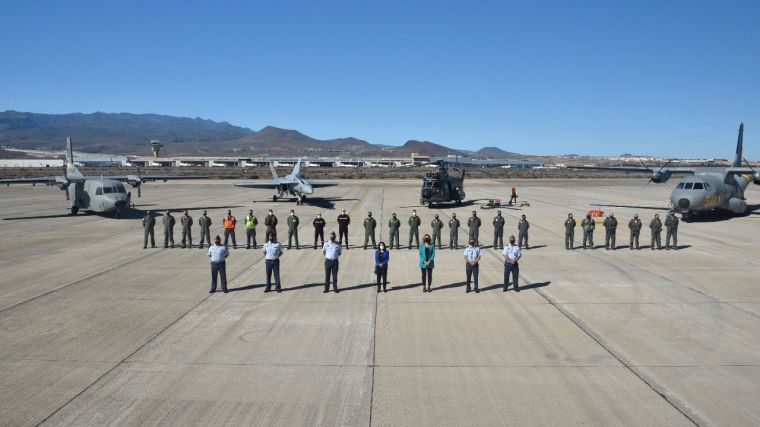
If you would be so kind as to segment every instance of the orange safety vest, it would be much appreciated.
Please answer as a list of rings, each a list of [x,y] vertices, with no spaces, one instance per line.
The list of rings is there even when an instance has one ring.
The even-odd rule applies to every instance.
[[[228,217],[225,216],[223,220],[223,225],[225,229],[234,229],[236,225],[236,219],[234,216]]]

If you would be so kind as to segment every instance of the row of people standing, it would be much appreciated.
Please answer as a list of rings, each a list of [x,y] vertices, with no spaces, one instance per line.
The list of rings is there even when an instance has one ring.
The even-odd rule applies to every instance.
[[[678,250],[677,238],[679,221],[674,212],[670,210],[664,223],[660,219],[659,214],[656,214],[649,224],[651,235],[651,249],[662,249],[661,240],[661,233],[664,224],[666,231],[666,249],[671,249],[671,239],[673,249]],[[616,234],[618,223],[614,213],[610,213],[602,223],[605,230],[605,249],[610,250],[616,250]],[[583,235],[583,249],[594,249],[593,237],[597,221],[588,213],[580,224]],[[639,239],[643,224],[637,212],[628,223],[629,235],[629,249],[640,249]],[[564,223],[565,231],[565,249],[570,250],[574,249],[574,234],[576,222],[571,212]]]

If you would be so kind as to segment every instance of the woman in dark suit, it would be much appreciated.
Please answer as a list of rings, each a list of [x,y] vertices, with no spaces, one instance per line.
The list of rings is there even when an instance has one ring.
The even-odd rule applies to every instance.
[[[382,288],[383,292],[387,292],[386,286],[387,284],[387,273],[389,257],[389,251],[386,247],[384,242],[380,241],[378,247],[375,253],[375,271],[377,278],[377,292],[380,292],[381,288],[381,281],[382,283]]]
[[[419,265],[421,269],[423,292],[431,292],[432,272],[434,267],[435,251],[435,247],[431,243],[431,238],[429,234],[425,234],[423,237],[423,242],[419,247]],[[427,288],[426,284],[427,281]]]

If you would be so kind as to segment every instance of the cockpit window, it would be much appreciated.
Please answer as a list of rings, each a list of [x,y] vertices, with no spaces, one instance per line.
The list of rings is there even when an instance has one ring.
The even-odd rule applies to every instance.
[[[691,190],[693,188],[693,184],[695,183],[688,182],[690,183],[685,183],[685,187],[684,188],[688,190]]]
[[[97,188],[96,191],[96,195],[101,195],[103,194],[102,189],[103,188]]]
[[[114,190],[110,187],[103,187],[103,193],[108,194],[108,193],[112,193],[113,191]]]
[[[676,189],[682,189],[684,188],[684,184],[683,182],[679,182],[676,187]]]
[[[695,183],[694,184],[694,190],[699,190],[704,189],[703,183],[701,182],[697,182]]]
[[[709,190],[710,188],[711,190],[711,185],[709,183],[705,182],[704,184],[705,188]]]
[[[116,188],[116,192],[121,193],[126,193],[126,191],[123,185],[118,185]]]

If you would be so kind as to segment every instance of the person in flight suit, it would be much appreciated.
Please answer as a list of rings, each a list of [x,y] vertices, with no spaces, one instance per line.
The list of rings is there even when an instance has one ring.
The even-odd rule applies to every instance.
[[[156,221],[152,214],[151,210],[148,210],[142,220],[142,224],[144,228],[144,249],[146,249],[150,237],[151,247],[155,249],[154,229]]]
[[[337,219],[339,231],[339,244],[342,245],[343,243],[343,239],[345,236],[345,246],[348,251],[349,247],[349,242],[348,233],[349,235],[348,229],[350,222],[350,216],[347,214],[345,209],[343,209],[340,215],[338,215]]]
[[[388,223],[389,231],[389,239],[390,243],[388,248],[392,250],[394,241],[395,241],[396,245],[396,249],[400,249],[400,233],[399,231],[401,223],[394,211],[391,218]]]
[[[199,218],[200,236],[199,248],[203,248],[204,237],[209,247],[211,246],[210,239],[210,228],[212,224],[211,218],[207,216],[207,211],[203,211],[202,216]]]
[[[604,220],[603,224],[605,228],[605,244],[606,250],[610,249],[615,250],[616,242],[616,231],[618,224],[618,222],[613,213],[609,213],[611,214]]]
[[[318,213],[316,218],[313,220],[314,234],[314,249],[317,249],[317,241],[320,240],[320,245],[324,245],[324,228],[327,222],[322,218],[321,213]]]
[[[438,249],[442,249],[441,229],[444,227],[444,223],[439,219],[439,215],[435,213],[434,219],[431,223],[432,231],[432,242],[435,247],[436,242],[438,242]]]
[[[250,249],[251,245],[252,245],[254,249],[258,249],[256,238],[256,226],[258,225],[258,221],[252,210],[249,210],[249,214],[245,217],[246,239],[246,249]]]
[[[373,249],[376,249],[375,231],[377,222],[372,216],[372,212],[370,211],[365,219],[363,223],[365,233],[364,248],[366,251],[368,242],[371,239]]]
[[[517,194],[516,187],[513,186],[511,189],[511,194],[508,205],[512,206],[514,200],[514,203],[517,203]]]
[[[528,244],[528,232],[530,225],[526,218],[526,215],[522,215],[521,220],[519,221],[517,226],[518,230],[518,246],[522,248],[524,243],[525,244],[524,249],[528,249],[529,245]]]
[[[472,216],[468,219],[468,223],[469,233],[468,240],[475,240],[477,246],[479,246],[479,229],[481,225],[481,220],[477,216],[476,211],[472,211]]]
[[[295,214],[294,210],[291,210],[289,216],[287,220],[288,228],[288,249],[291,249],[293,237],[295,240],[296,249],[299,249],[298,228],[300,223],[300,219]]]
[[[636,250],[640,249],[639,242],[639,237],[642,226],[642,222],[639,218],[638,214],[635,214],[633,218],[629,221],[628,226],[630,233],[630,241],[629,248],[630,250],[634,249],[634,241]]]
[[[576,223],[573,217],[572,213],[569,213],[567,218],[564,223],[565,231],[565,246],[568,251],[574,249],[574,228],[576,227]]]
[[[169,243],[171,244],[171,248],[174,248],[173,228],[176,222],[174,216],[172,216],[169,210],[167,210],[162,220],[164,229],[164,248],[169,247]]]
[[[586,249],[587,245],[592,249],[594,249],[593,239],[593,235],[595,227],[595,221],[590,214],[587,214],[586,218],[582,221],[581,226],[584,233],[583,242],[583,248]]]
[[[265,217],[266,235],[266,240],[269,241],[269,238],[272,234],[277,242],[277,236],[276,227],[278,223],[278,218],[274,215],[272,210],[270,209],[266,218]]]
[[[497,213],[493,220],[494,234],[493,248],[498,250],[499,246],[503,248],[503,236],[505,221],[504,217],[502,215],[501,211],[497,211]]]
[[[460,227],[460,221],[456,218],[456,213],[452,213],[452,216],[448,223],[450,230],[450,249],[458,248],[458,231]]]
[[[191,228],[193,224],[193,219],[189,214],[188,210],[184,210],[184,214],[181,218],[182,234],[182,248],[187,248],[185,247],[192,248],[192,239]],[[187,240],[187,247],[186,244],[186,238]]]
[[[662,223],[659,217],[659,214],[655,214],[655,217],[650,222],[649,226],[651,233],[651,243],[650,247],[653,251],[655,248],[655,243],[659,251],[661,248],[661,237]]]
[[[419,244],[419,227],[421,224],[421,219],[417,215],[416,210],[414,210],[408,221],[409,228],[409,242],[408,249],[412,249],[412,244],[413,238],[418,248]]]
[[[227,246],[229,237],[232,237],[233,246],[236,250],[236,240],[235,236],[236,218],[232,215],[230,210],[227,210],[227,215],[223,218],[224,236],[224,246]]]
[[[677,240],[677,236],[679,221],[674,212],[671,211],[668,215],[666,219],[664,224],[666,228],[666,250],[669,250],[671,246],[670,245],[671,237],[673,241],[673,249],[678,250]]]

